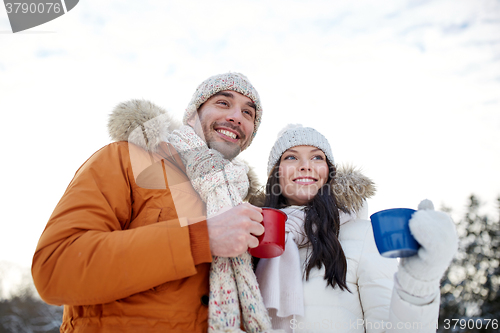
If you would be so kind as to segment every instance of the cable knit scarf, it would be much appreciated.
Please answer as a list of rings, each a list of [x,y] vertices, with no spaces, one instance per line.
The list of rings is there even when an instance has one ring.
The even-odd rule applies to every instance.
[[[214,256],[210,271],[210,284],[208,332],[242,332],[240,328],[240,304],[243,315],[244,326],[247,332],[271,332],[271,323],[262,299],[257,281],[252,269],[251,256],[246,252],[240,256],[232,258],[218,257]],[[248,169],[246,165],[228,161],[217,150],[209,149],[204,141],[188,126],[183,126],[178,130],[174,131],[168,136],[168,140],[175,148],[181,157],[192,185],[206,204],[207,210],[207,219],[213,216],[224,207],[231,207],[240,204],[247,193],[249,185],[247,174]]]

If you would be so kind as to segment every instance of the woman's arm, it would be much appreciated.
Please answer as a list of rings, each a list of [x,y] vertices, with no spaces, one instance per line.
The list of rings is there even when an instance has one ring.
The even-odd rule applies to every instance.
[[[439,311],[439,289],[437,285],[433,292],[425,295],[416,295],[408,293],[399,283],[397,276],[398,268],[397,260],[385,258],[380,255],[376,247],[370,222],[366,220],[366,232],[358,270],[358,281],[361,303],[363,310],[366,331],[370,333],[379,332],[435,332]]]
[[[366,332],[373,333],[387,332],[386,327],[389,320],[392,302],[392,295],[394,287],[394,275],[397,270],[397,260],[385,258],[380,255],[376,247],[370,222],[366,220],[356,220],[356,223],[363,225],[364,239],[357,271],[359,294],[364,317],[363,319]]]

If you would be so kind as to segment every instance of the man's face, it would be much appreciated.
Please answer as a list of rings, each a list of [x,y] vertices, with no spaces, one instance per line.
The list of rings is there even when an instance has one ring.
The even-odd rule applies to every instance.
[[[256,113],[256,109],[255,105],[251,99],[239,93],[225,90],[218,93],[212,96],[199,108],[197,113],[198,117],[194,116],[188,122],[199,136],[205,140],[209,148],[215,149],[221,153],[226,159],[231,160],[249,145],[254,128],[254,124]]]

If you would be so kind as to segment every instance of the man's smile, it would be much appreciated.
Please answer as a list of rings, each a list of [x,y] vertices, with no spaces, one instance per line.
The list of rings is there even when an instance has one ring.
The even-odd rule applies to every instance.
[[[218,133],[221,138],[225,140],[233,143],[237,143],[240,138],[241,137],[237,131],[226,127],[217,127],[219,126],[213,128]]]

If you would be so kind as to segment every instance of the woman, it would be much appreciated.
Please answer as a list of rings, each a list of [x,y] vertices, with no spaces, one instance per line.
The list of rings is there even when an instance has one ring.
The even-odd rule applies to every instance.
[[[265,197],[254,198],[251,203],[280,209],[288,215],[285,252],[281,257],[257,261],[256,273],[264,300],[272,319],[273,327],[288,332],[383,332],[391,330],[397,332],[435,332],[438,318],[440,294],[439,283],[457,248],[457,238],[453,222],[447,214],[434,211],[430,200],[424,200],[412,218],[409,228],[422,247],[417,255],[399,260],[384,258],[377,251],[370,223],[367,219],[366,199],[374,194],[374,185],[370,180],[352,169],[337,171],[330,146],[326,138],[316,130],[298,125],[290,125],[281,131],[270,153]]]

